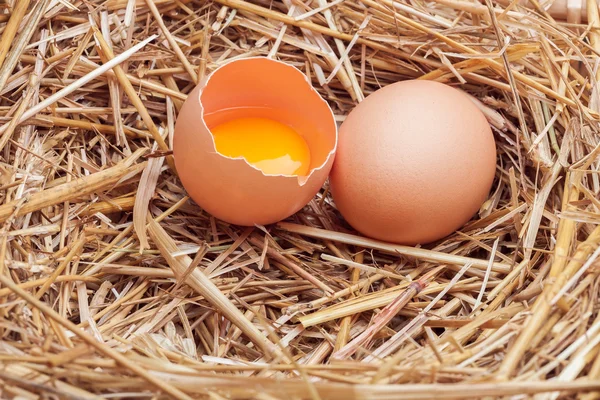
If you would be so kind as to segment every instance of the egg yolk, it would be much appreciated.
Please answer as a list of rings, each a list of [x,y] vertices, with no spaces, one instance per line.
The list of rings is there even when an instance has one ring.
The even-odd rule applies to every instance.
[[[265,173],[270,174],[295,175],[307,175],[310,168],[310,152],[307,144],[301,135],[285,124],[266,118],[251,117],[236,119],[220,124],[211,129],[214,138],[216,149],[222,155],[233,158],[242,157]]]

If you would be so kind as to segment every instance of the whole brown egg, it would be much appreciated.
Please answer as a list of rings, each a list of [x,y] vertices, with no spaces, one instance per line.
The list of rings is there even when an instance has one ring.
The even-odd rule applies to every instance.
[[[484,115],[465,93],[441,83],[421,80],[400,81],[384,87],[371,94],[350,112],[340,128],[337,153],[330,177],[331,192],[336,207],[349,224],[364,235],[377,239],[402,244],[424,244],[441,239],[459,229],[474,216],[489,194],[495,176],[496,146],[492,132]]]

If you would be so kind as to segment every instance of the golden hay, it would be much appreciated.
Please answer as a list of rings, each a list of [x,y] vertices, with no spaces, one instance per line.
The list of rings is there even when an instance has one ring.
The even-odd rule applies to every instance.
[[[513,2],[450,0],[395,2],[391,0],[246,1],[242,0],[10,0],[0,10],[0,354],[0,398],[171,398],[342,399],[571,398],[600,399],[600,220],[599,135],[600,22],[597,7],[589,7],[584,24],[555,21],[536,0],[528,8]],[[305,209],[278,225],[243,229],[214,220],[187,197],[173,169],[171,149],[175,119],[184,99],[197,82],[226,61],[251,56],[272,56],[301,68],[331,105],[339,122],[360,101],[383,85],[406,79],[433,79],[453,85],[467,92],[488,118],[498,142],[498,166],[493,191],[475,219],[445,240],[420,248],[392,245],[357,236],[341,219],[325,187]]]

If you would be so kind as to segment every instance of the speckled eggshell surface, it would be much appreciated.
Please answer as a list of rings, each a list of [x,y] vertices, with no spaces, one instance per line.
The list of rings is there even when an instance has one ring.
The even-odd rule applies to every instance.
[[[371,94],[352,110],[340,128],[337,153],[330,177],[331,192],[337,208],[350,225],[363,234],[376,239],[402,244],[423,244],[438,240],[459,229],[474,216],[489,194],[495,176],[496,148],[492,132],[484,115],[464,93],[445,84],[430,81],[410,80],[389,85]]]

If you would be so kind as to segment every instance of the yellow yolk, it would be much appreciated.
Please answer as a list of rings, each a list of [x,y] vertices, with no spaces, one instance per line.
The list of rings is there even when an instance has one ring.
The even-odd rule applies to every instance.
[[[235,158],[242,157],[265,173],[270,174],[295,175],[303,176],[308,174],[310,167],[310,152],[308,146],[301,135],[288,126],[270,119],[249,117],[251,118],[240,118],[223,123],[211,129],[217,151],[224,156]]]

